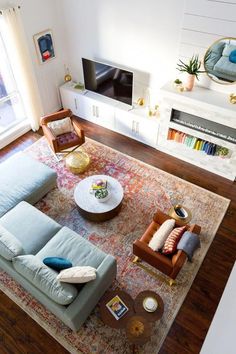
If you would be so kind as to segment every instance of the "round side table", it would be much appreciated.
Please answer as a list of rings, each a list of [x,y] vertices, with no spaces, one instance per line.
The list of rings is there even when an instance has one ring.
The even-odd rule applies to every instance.
[[[163,316],[164,310],[164,304],[162,299],[158,294],[153,291],[145,290],[147,291],[143,291],[138,294],[134,301],[134,308],[136,313],[141,316],[148,320],[149,322],[153,322],[158,320]],[[153,312],[148,312],[148,311],[144,309],[143,304],[144,299],[148,297],[152,297],[157,301],[158,305],[157,309]]]
[[[101,319],[102,319],[104,323],[113,328],[125,328],[127,321],[130,317],[134,315],[133,305],[134,303],[132,298],[129,294],[124,291],[119,290],[117,291],[113,291],[109,292],[104,296],[102,301],[100,304],[100,311]],[[110,312],[107,308],[106,305],[112,298],[116,296],[117,294],[123,302],[124,302],[128,309],[128,310],[120,319],[116,320],[116,319]]]
[[[126,326],[126,334],[129,341],[131,343],[134,345],[142,345],[146,343],[150,338],[151,332],[151,326],[147,319],[146,320],[143,316],[137,315],[135,315],[130,317],[127,321]],[[134,350],[136,348],[133,348],[133,352]]]

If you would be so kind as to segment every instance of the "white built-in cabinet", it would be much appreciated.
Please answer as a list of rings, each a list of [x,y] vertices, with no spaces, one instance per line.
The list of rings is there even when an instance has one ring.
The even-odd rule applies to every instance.
[[[75,115],[104,127],[115,131],[154,147],[157,147],[158,141],[159,120],[156,118],[149,118],[147,115],[147,111],[143,108],[135,108],[131,109],[127,106],[123,104],[93,93],[91,92],[84,92],[73,88],[74,84],[68,83],[60,86],[60,92],[63,108],[70,108]]]
[[[227,95],[215,91],[200,87],[194,87],[193,91],[178,93],[171,83],[166,84],[161,90],[162,99],[160,107],[160,117],[148,117],[147,112],[144,108],[138,107],[130,109],[125,105],[106,97],[89,92],[83,92],[73,88],[73,83],[66,83],[60,87],[60,91],[63,108],[70,108],[75,115],[109,129],[137,140],[173,156],[231,180],[235,180],[236,172],[236,105],[230,104]],[[168,140],[168,133],[170,129],[180,132],[222,147],[229,149],[230,153],[229,157],[224,159],[217,156],[210,156],[202,151],[198,151],[178,142]],[[181,114],[191,116],[192,121],[191,126],[179,122],[173,118],[173,111],[181,112]],[[234,137],[235,141],[222,138],[221,134],[228,135]],[[202,121],[206,129],[203,131],[193,127],[200,125]],[[219,131],[219,136],[212,134],[215,131]]]

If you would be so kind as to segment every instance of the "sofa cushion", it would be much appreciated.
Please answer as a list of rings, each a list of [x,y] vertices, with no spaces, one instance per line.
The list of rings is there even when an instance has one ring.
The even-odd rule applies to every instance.
[[[11,261],[13,257],[24,254],[24,251],[22,245],[19,240],[1,225],[0,226],[0,255],[7,260]]]
[[[61,229],[61,226],[53,220],[33,206],[23,201],[16,206],[5,214],[0,220],[0,224],[5,228],[19,240],[23,247],[25,254],[36,254],[52,237],[55,234]],[[50,254],[53,255],[54,253]]]
[[[37,256],[31,255],[22,255],[24,256],[19,256],[12,259],[13,265],[16,271],[29,281],[36,287],[39,289],[50,298],[57,303],[63,305],[67,305],[71,303],[76,297],[78,293],[77,289],[73,285],[65,283],[61,283],[57,278],[58,273],[45,265]]]
[[[18,153],[0,164],[0,217],[22,200],[28,201],[29,203],[34,204],[38,201],[55,186],[57,174],[51,168],[23,153]]]
[[[75,283],[80,284],[82,283],[86,283],[92,280],[96,279],[96,269],[92,267],[88,266],[78,266],[63,270],[58,274],[57,278],[60,282]]]
[[[162,248],[167,238],[174,227],[175,223],[175,220],[173,219],[167,219],[154,234],[152,238],[149,243],[149,247],[153,249],[155,251],[157,251]]]
[[[91,243],[67,227],[63,227],[36,255],[42,260],[47,257],[53,256],[62,257],[67,259],[75,266],[91,266],[97,269],[107,255]]]
[[[47,257],[43,259],[43,263],[49,267],[58,271],[65,269],[70,268],[73,266],[71,262],[68,260],[64,258],[58,257]]]

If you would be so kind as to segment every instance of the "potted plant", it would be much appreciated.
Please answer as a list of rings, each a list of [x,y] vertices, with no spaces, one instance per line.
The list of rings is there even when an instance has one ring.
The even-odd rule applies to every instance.
[[[185,72],[188,74],[187,79],[186,85],[185,86],[188,91],[191,91],[194,85],[195,77],[196,77],[198,81],[198,75],[205,72],[204,70],[200,70],[201,64],[201,62],[198,55],[193,55],[190,59],[188,63],[184,63],[181,59],[179,59],[179,63],[177,65],[177,70],[179,70],[181,72]]]

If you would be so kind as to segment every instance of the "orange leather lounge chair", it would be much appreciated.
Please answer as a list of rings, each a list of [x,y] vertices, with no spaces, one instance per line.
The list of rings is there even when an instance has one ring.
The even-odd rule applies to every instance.
[[[143,260],[171,278],[171,280],[174,280],[178,274],[187,259],[187,256],[185,252],[181,250],[177,250],[177,252],[172,255],[167,256],[158,251],[152,250],[148,245],[155,232],[156,232],[163,222],[172,218],[159,210],[158,210],[156,214],[154,215],[153,220],[141,238],[137,240],[133,243],[133,253],[136,257],[134,261],[135,262]],[[195,224],[191,225],[186,225],[186,230],[200,235],[201,227]],[[175,227],[184,225],[175,220]]]
[[[73,147],[77,147],[83,144],[85,140],[84,132],[80,125],[76,119],[70,109],[64,109],[64,110],[45,116],[41,118],[41,125],[45,136],[50,146],[55,154],[58,153],[63,152],[67,149]],[[71,121],[74,131],[56,136],[53,132],[47,125],[49,122],[56,121],[67,117],[71,117]]]

